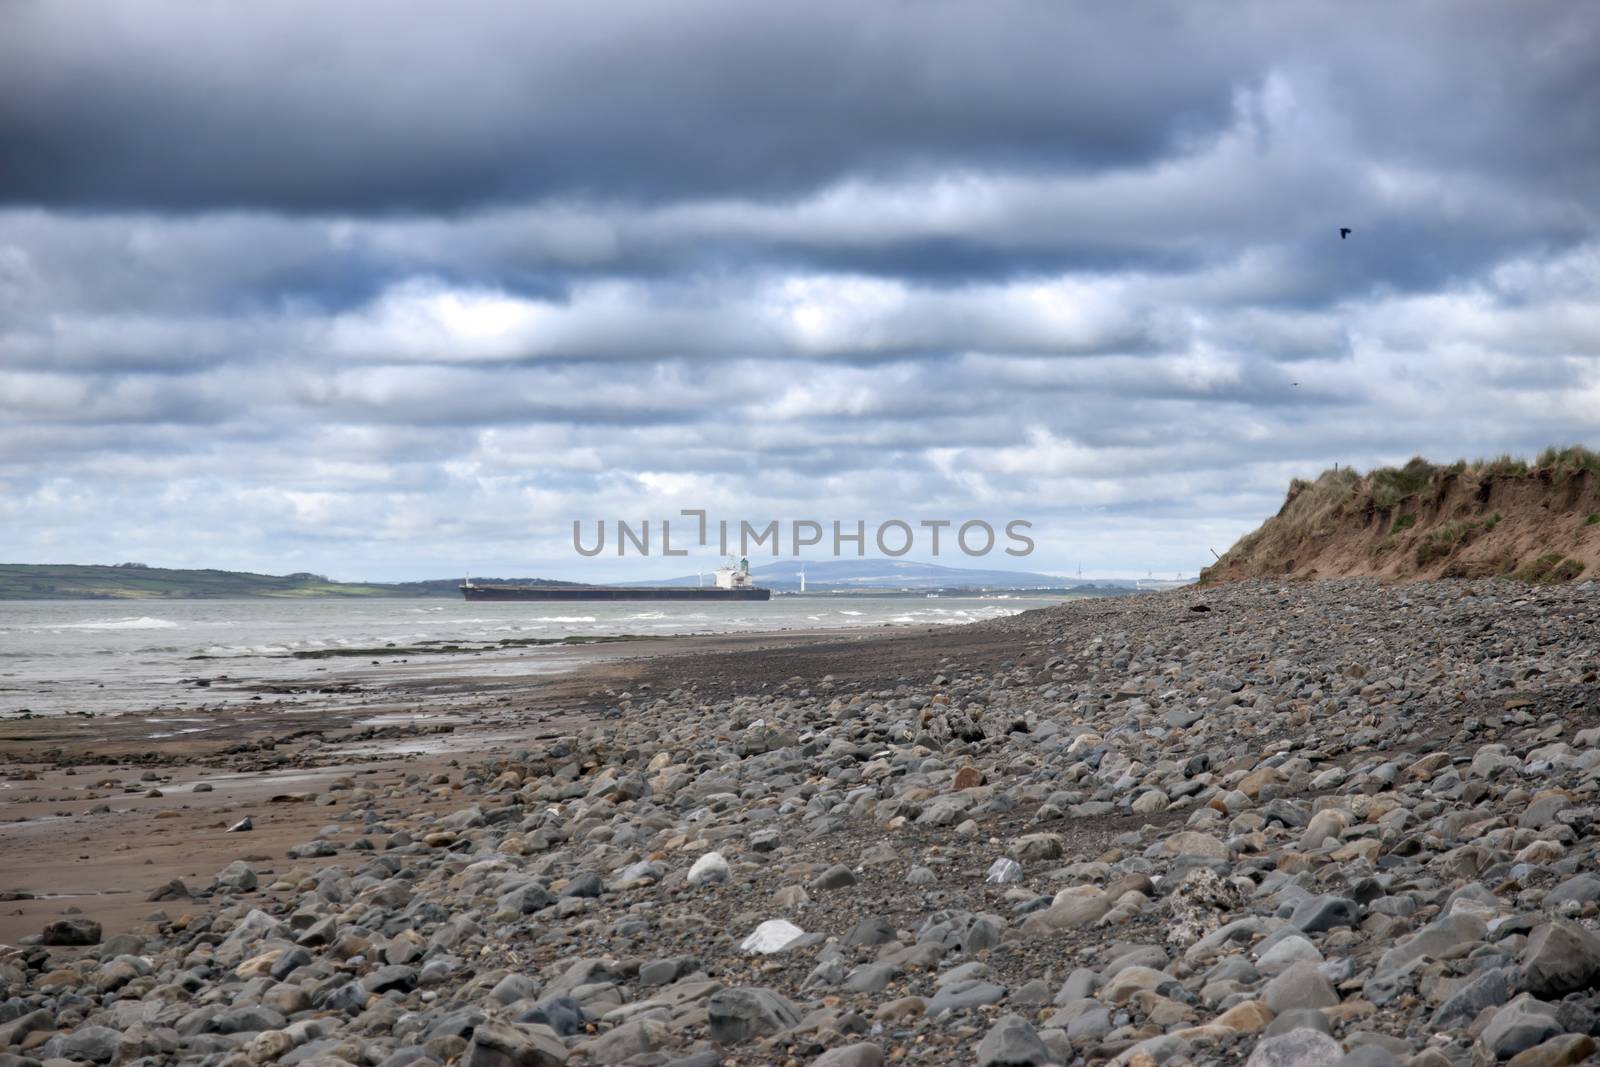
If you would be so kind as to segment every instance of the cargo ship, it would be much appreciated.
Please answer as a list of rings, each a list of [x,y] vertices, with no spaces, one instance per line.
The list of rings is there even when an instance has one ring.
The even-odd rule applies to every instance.
[[[741,559],[737,566],[730,564],[715,570],[713,585],[706,587],[607,586],[572,584],[525,585],[497,583],[473,583],[469,577],[460,587],[465,600],[475,601],[766,601],[771,599],[771,590],[756,586],[750,573],[748,559]]]

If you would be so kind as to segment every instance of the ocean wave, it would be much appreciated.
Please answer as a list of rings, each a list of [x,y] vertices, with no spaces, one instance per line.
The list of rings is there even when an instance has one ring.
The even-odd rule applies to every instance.
[[[123,617],[93,620],[76,623],[50,624],[43,628],[65,630],[131,630],[154,629],[176,629],[181,628],[177,622],[145,616]]]

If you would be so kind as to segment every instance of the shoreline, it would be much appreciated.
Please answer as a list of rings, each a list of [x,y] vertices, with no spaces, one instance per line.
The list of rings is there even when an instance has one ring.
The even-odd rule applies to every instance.
[[[784,639],[813,633],[968,622],[1057,603],[1055,599],[1018,600],[900,601],[863,597],[856,608],[848,604],[688,607],[601,604],[588,611],[545,611],[538,604],[476,605],[455,602],[392,612],[380,605],[183,601],[142,609],[150,614],[112,617],[91,604],[36,603],[0,622],[0,721],[69,714],[97,718],[134,713],[213,715],[219,706],[273,703],[327,706],[330,696],[355,704],[372,700],[370,693],[406,688],[413,680],[432,680],[444,692],[452,676],[489,685],[496,675],[566,671],[574,661],[618,655],[612,645],[660,646],[665,639],[716,639],[737,634],[771,634]],[[178,723],[180,730],[205,723]]]
[[[860,641],[900,633],[930,633],[960,627],[880,625],[656,636],[508,649],[481,663],[474,658],[436,659],[337,668],[307,668],[311,673],[268,680],[230,679],[231,687],[211,683],[206,693],[252,697],[209,705],[157,705],[97,714],[49,713],[0,717],[0,767],[57,749],[65,759],[94,755],[201,758],[244,741],[278,734],[356,730],[369,719],[384,718],[396,725],[426,717],[464,725],[510,701],[533,708],[577,705],[588,710],[601,707],[605,690],[625,686],[645,662],[686,656],[752,653],[805,644]],[[202,723],[205,729],[184,733],[179,723]]]
[[[54,715],[0,720],[0,849],[9,859],[0,872],[0,944],[15,943],[60,914],[64,902],[92,903],[108,937],[138,928],[160,906],[143,900],[149,891],[177,878],[192,884],[236,857],[277,857],[324,826],[327,815],[300,795],[327,796],[328,785],[393,787],[412,775],[432,776],[468,760],[551,740],[597,725],[639,685],[645,692],[692,683],[735,688],[735,674],[757,691],[778,681],[771,666],[801,657],[855,662],[858,674],[893,652],[946,635],[936,646],[957,653],[970,646],[969,626],[881,626],[670,636],[589,645],[563,669],[513,675],[412,672],[359,694],[360,702],[234,704],[202,712],[192,708],[95,716]],[[205,734],[178,735],[162,730],[163,720],[207,717]],[[255,825],[249,834],[225,834],[226,826],[248,815]],[[568,651],[536,649],[507,658],[545,660]],[[295,866],[278,858],[262,874]],[[304,688],[338,680],[306,678]]]

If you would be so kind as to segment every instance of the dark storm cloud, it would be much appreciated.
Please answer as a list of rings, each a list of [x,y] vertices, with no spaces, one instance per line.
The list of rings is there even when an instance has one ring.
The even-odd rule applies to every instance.
[[[218,7],[159,1],[99,11],[94,32],[85,32],[79,14],[40,0],[8,4],[0,49],[0,199],[16,203],[173,209],[248,206],[290,211],[445,210],[549,196],[650,199],[718,194],[784,196],[825,184],[846,173],[890,173],[945,166],[1087,168],[1138,164],[1215,129],[1228,116],[1233,88],[1224,74],[1230,48],[1184,5],[1115,8],[1032,4],[739,4],[725,0],[574,7],[464,3],[445,14],[431,4],[284,4]]]
[[[665,200],[728,196],[762,199],[797,195],[849,176],[890,176],[946,170],[1065,173],[1136,167],[1199,147],[1229,124],[1241,96],[1279,72],[1336,102],[1340,126],[1329,130],[1400,164],[1478,171],[1575,190],[1600,178],[1595,21],[1583,4],[1035,4],[739,4],[724,0],[575,7],[458,3],[444,17],[435,4],[281,4],[216,7],[160,0],[101,9],[89,33],[76,9],[44,0],[11,0],[0,17],[0,202],[107,209],[152,208],[175,211],[239,207],[334,213],[447,211],[549,198]]]

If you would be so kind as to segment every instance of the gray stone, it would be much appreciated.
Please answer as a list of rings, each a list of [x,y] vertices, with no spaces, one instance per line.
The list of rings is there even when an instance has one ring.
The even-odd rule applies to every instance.
[[[363,989],[370,993],[381,994],[392,990],[406,992],[416,988],[418,981],[418,972],[416,968],[402,965],[386,965],[370,973],[362,978],[360,983]]]
[[[578,1000],[568,996],[554,996],[544,1000],[518,1017],[518,1023],[534,1024],[547,1027],[560,1037],[568,1037],[581,1033],[590,1018]]]
[[[1524,993],[1498,1009],[1484,1028],[1480,1039],[1497,1057],[1504,1059],[1535,1046],[1560,1033],[1562,1029],[1555,1016],[1555,1008]]]
[[[1335,895],[1321,895],[1303,900],[1295,909],[1289,921],[1295,927],[1307,933],[1323,932],[1339,926],[1354,927],[1359,921],[1359,907],[1354,901]]]
[[[664,1063],[661,1067],[722,1067],[723,1058],[721,1053],[713,1050],[702,1050],[688,1055],[670,1060]]]
[[[1539,829],[1554,823],[1559,812],[1574,806],[1565,795],[1550,795],[1534,801],[1518,816],[1518,825],[1525,828]]]
[[[878,1045],[868,1042],[861,1042],[828,1050],[811,1062],[811,1067],[881,1067],[884,1059],[882,1051]]]
[[[661,1067],[722,1067],[723,1058],[721,1053],[713,1050],[702,1050],[685,1056],[669,1060]]]
[[[1473,1021],[1483,1009],[1504,1004],[1517,988],[1518,972],[1514,967],[1489,969],[1473,978],[1443,1002],[1433,1015],[1431,1025],[1438,1029],[1465,1027]]]
[[[308,965],[312,962],[313,958],[304,948],[296,947],[288,951],[284,952],[272,966],[270,973],[274,979],[281,981],[298,969]]]
[[[1420,972],[1429,965],[1425,959],[1418,957],[1399,968],[1386,972],[1376,973],[1364,982],[1362,993],[1364,998],[1380,1006],[1391,1004],[1401,996],[1415,990]]]
[[[875,993],[880,992],[901,973],[901,969],[893,963],[880,962],[866,964],[857,968],[848,975],[843,985],[845,991],[855,993]]]
[[[559,895],[564,898],[597,898],[601,896],[604,890],[603,881],[599,875],[591,871],[586,871],[575,874]]]
[[[1323,962],[1323,955],[1309,940],[1297,933],[1291,933],[1286,936],[1277,938],[1269,944],[1265,942],[1255,948],[1259,955],[1256,965],[1260,972],[1268,974],[1278,973],[1297,962],[1305,961],[1317,964]],[[1290,926],[1284,930],[1293,930]]]
[[[567,1049],[554,1032],[545,1026],[486,1021],[476,1027],[463,1061],[465,1067],[562,1067],[568,1059]]]
[[[1570,878],[1551,889],[1543,899],[1543,906],[1550,908],[1569,902],[1583,903],[1600,900],[1600,877],[1586,873],[1581,873]]]
[[[1265,1038],[1258,1042],[1246,1062],[1246,1067],[1332,1067],[1343,1057],[1343,1050],[1337,1041],[1319,1030],[1300,1028],[1281,1035]]]
[[[639,882],[657,883],[664,877],[665,871],[657,864],[648,860],[643,860],[629,865],[621,871],[617,877],[618,883],[623,884]]]
[[[1001,1017],[993,1024],[978,1046],[977,1059],[979,1067],[1032,1067],[1050,1062],[1050,1052],[1031,1025],[1019,1016],[1012,1014]]]
[[[1521,958],[1520,988],[1542,998],[1558,999],[1569,993],[1589,989],[1600,983],[1600,937],[1570,922],[1559,920],[1536,928],[1528,939]]]
[[[359,982],[345,982],[341,985],[336,985],[325,993],[317,993],[317,997],[311,998],[317,1006],[328,1011],[343,1011],[348,1014],[354,1014],[366,1010],[366,991]]]
[[[976,916],[961,937],[960,946],[963,953],[973,953],[997,946],[1001,941],[1004,923],[996,917],[985,913]]]
[[[451,1011],[436,1019],[427,1030],[430,1039],[441,1037],[454,1037],[469,1038],[477,1026],[485,1021],[486,1015],[476,1008],[467,1007]]]
[[[792,1002],[772,990],[758,987],[737,987],[722,990],[712,995],[707,1002],[708,1028],[712,1040],[720,1044],[733,1044],[791,1029],[801,1020],[800,1012]]]
[[[1393,1052],[1377,1044],[1363,1044],[1349,1050],[1336,1062],[1335,1067],[1401,1067],[1401,1062]]]
[[[1269,980],[1262,989],[1261,998],[1277,1014],[1299,1008],[1320,1008],[1339,1004],[1339,997],[1327,979],[1312,962],[1302,961],[1293,964],[1277,976]]]
[[[810,884],[811,888],[824,891],[842,888],[856,884],[857,879],[854,873],[849,867],[842,864],[835,864],[814,878]]]
[[[926,1010],[928,1015],[935,1016],[947,1011],[965,1010],[998,1002],[1006,996],[1007,987],[981,979],[970,979],[946,984],[927,1002]]]
[[[677,980],[681,976],[698,968],[698,962],[689,958],[675,958],[650,961],[640,966],[638,979],[641,986],[656,986],[665,985]]]
[[[85,946],[99,943],[102,936],[102,925],[94,920],[79,918],[54,920],[45,926],[42,936],[42,944],[54,946]]]
[[[1059,1005],[1091,996],[1100,984],[1100,978],[1094,970],[1080,967],[1071,972],[1056,995],[1054,1003]]]
[[[1298,1029],[1310,1029],[1331,1035],[1332,1027],[1327,1017],[1321,1010],[1314,1008],[1296,1008],[1285,1011],[1276,1016],[1263,1032],[1264,1036],[1271,1037],[1289,1033]]]
[[[1378,964],[1377,971],[1381,973],[1398,969],[1423,956],[1437,957],[1464,944],[1482,940],[1487,930],[1486,924],[1482,918],[1468,913],[1459,913],[1436,920],[1425,926],[1409,939],[1384,953]]]
[[[505,893],[498,898],[497,905],[501,910],[511,911],[520,914],[527,914],[542,910],[555,902],[555,898],[546,887],[537,882],[528,882]]]
[[[29,1034],[38,1031],[46,1031],[55,1029],[55,1017],[49,1010],[37,1009],[15,1017],[0,1026],[0,1048],[17,1045]]]
[[[647,1055],[666,1045],[671,1040],[671,1032],[665,1024],[655,1019],[637,1019],[621,1025],[577,1047],[588,1063],[607,1065],[623,1063],[633,1057]]]
[[[1113,976],[1126,967],[1135,966],[1143,966],[1158,970],[1164,969],[1171,962],[1167,952],[1158,946],[1150,945],[1143,945],[1128,949],[1111,960],[1103,970],[1106,975]]]
[[[889,920],[881,917],[868,917],[859,921],[845,938],[845,945],[870,947],[885,944],[895,939],[895,927]]]
[[[489,998],[503,1005],[509,1005],[517,1001],[536,998],[539,990],[538,983],[525,975],[513,973],[502,978],[489,992]]]
[[[1076,1016],[1069,1021],[1066,1028],[1067,1035],[1071,1041],[1081,1044],[1085,1042],[1094,1041],[1104,1037],[1114,1028],[1109,1009],[1102,1007],[1093,1007]]]
[[[255,890],[258,884],[258,879],[252,867],[243,860],[237,860],[227,865],[215,876],[213,883],[216,888],[241,892],[249,892]]]
[[[1051,999],[1050,986],[1041,979],[1033,979],[1014,991],[1010,995],[1010,1003],[1016,1007],[1038,1008],[1049,1003]]]
[[[160,902],[190,899],[191,895],[190,891],[182,880],[175,878],[150,892],[146,898],[147,902]]]
[[[99,1063],[109,1061],[115,1056],[123,1035],[119,1031],[105,1026],[87,1025],[48,1041],[46,1047],[52,1055],[79,1061],[87,1060]]]
[[[288,1022],[282,1014],[266,1007],[255,1005],[243,1005],[225,1010],[214,1017],[210,1026],[211,1031],[224,1034],[247,1033],[280,1029]]]

